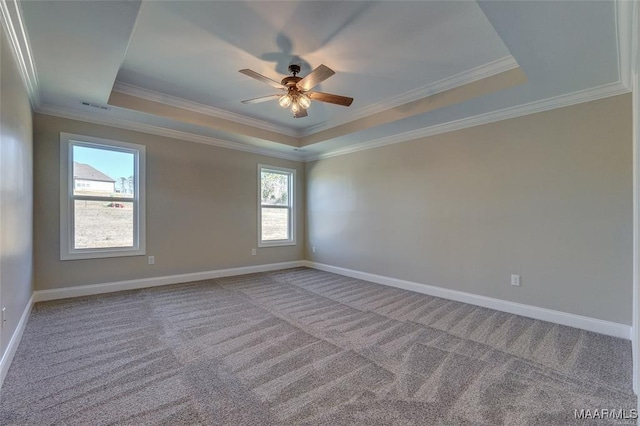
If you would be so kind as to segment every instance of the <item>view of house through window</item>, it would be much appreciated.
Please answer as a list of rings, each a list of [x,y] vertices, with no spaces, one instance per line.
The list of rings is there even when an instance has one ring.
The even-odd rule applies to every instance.
[[[134,247],[134,230],[133,201],[135,189],[134,180],[134,153],[120,152],[102,148],[73,145],[73,152],[74,224],[74,249],[117,247]],[[106,202],[103,197],[109,197]]]
[[[260,184],[260,246],[295,244],[293,221],[293,186],[295,175],[295,170],[278,168],[266,166],[260,166],[259,170]]]
[[[140,201],[143,188],[140,184],[140,150],[137,145],[116,142],[112,144],[95,142],[94,138],[82,138],[86,140],[67,140],[63,149],[69,154],[63,178],[67,201],[63,205],[61,210],[66,235],[61,235],[62,243],[68,245],[62,249],[62,258],[95,257],[140,254],[140,218]]]

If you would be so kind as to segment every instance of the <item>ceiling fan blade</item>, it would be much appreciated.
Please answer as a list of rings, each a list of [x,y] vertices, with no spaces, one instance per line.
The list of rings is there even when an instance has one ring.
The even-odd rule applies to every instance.
[[[246,104],[254,104],[272,100],[278,99],[283,95],[277,94],[273,94],[275,95],[270,95],[252,99],[246,100],[241,101],[241,103]]]
[[[302,91],[307,91],[311,89],[323,81],[335,74],[335,72],[329,68],[324,65],[320,65],[296,84],[297,88]]]
[[[339,105],[344,106],[349,106],[353,103],[353,98],[347,97],[331,94],[319,92],[312,92],[307,94],[310,99],[322,102],[330,103]]]
[[[301,108],[294,116],[294,118],[299,118],[306,117],[308,116],[307,111],[308,110],[304,109]]]
[[[238,71],[239,72],[271,86],[283,90],[287,89],[283,85],[278,82],[256,72],[249,69],[243,69]]]

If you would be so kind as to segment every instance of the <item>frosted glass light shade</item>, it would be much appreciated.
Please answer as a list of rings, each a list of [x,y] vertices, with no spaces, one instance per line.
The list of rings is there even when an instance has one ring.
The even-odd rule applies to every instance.
[[[288,95],[281,96],[279,100],[279,103],[281,107],[286,108],[292,103],[292,99],[291,95],[287,94]]]
[[[303,109],[306,109],[310,107],[311,101],[309,97],[303,94],[299,96],[298,101],[298,102]]]

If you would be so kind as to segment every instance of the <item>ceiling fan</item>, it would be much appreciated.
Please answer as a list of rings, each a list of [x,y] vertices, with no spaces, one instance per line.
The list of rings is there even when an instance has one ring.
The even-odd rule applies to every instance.
[[[307,110],[313,100],[344,106],[350,106],[354,98],[319,92],[311,92],[310,90],[323,81],[335,74],[335,72],[324,65],[320,65],[305,77],[299,77],[300,66],[293,64],[288,67],[293,76],[284,77],[280,83],[256,72],[249,69],[242,69],[239,72],[285,92],[284,94],[277,94],[241,101],[245,104],[251,104],[278,99],[281,107],[288,108],[289,106],[294,118],[300,118],[308,116]]]

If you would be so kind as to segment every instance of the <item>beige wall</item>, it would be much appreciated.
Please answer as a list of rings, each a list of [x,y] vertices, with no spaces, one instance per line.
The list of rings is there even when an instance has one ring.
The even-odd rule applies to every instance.
[[[296,162],[93,124],[36,114],[34,119],[35,203],[35,276],[37,290],[213,270],[303,259],[304,236],[303,227],[304,183],[304,164]],[[70,133],[117,140],[145,145],[147,154],[147,255],[155,255],[155,265],[148,265],[146,256],[64,261],[59,261],[59,212],[60,208],[59,165],[59,132]],[[251,249],[257,247],[257,163],[293,168],[297,169],[297,246],[258,248],[256,257],[251,255]]]
[[[4,29],[0,29],[0,175],[0,304],[7,309],[7,320],[0,332],[0,359],[4,353],[31,296],[33,288],[32,225],[33,185],[32,175],[33,169],[32,144],[32,114],[27,92],[21,78]]]
[[[328,159],[307,164],[307,258],[322,263],[631,325],[632,300],[632,142],[631,95],[623,95],[601,100]],[[522,287],[510,287],[510,274],[522,275]],[[316,245],[315,255],[309,250]]]

